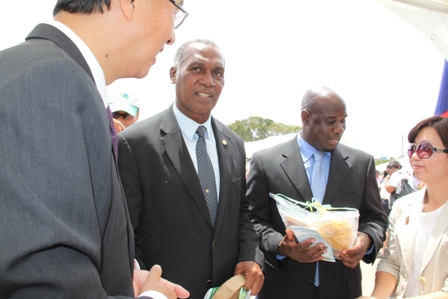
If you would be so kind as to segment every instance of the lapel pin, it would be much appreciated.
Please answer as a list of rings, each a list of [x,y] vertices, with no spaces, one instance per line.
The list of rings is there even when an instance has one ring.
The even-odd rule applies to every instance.
[[[222,143],[225,147],[227,145],[227,141],[226,140],[222,140]]]
[[[405,220],[405,225],[408,225],[409,223],[409,216],[407,216]]]

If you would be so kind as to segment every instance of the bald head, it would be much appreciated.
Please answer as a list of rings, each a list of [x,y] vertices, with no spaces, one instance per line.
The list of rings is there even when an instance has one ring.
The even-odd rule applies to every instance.
[[[319,109],[322,104],[328,101],[337,101],[341,102],[345,104],[342,98],[334,91],[330,88],[325,86],[318,86],[308,89],[303,97],[301,109],[304,110],[315,111],[313,110]]]
[[[329,88],[324,86],[318,86],[308,90],[305,94],[302,101],[302,109],[301,113],[302,123],[302,138],[319,151],[333,151],[339,142],[345,129],[345,120],[347,116],[345,102],[336,92]]]

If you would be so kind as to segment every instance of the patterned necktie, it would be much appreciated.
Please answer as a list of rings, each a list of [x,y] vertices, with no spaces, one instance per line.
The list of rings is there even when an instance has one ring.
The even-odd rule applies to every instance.
[[[326,187],[324,173],[322,167],[322,160],[324,153],[319,151],[318,151],[314,153],[314,163],[312,177],[312,183],[311,187],[313,195],[313,197],[321,203],[322,203],[325,192]]]
[[[317,150],[314,154],[314,163],[312,177],[312,183],[311,187],[313,195],[313,197],[321,203],[322,203],[325,192],[326,185],[325,180],[324,174],[322,166],[322,160],[324,153]],[[316,263],[316,271],[314,283],[317,288],[319,285],[319,263]]]
[[[205,137],[206,128],[203,126],[199,126],[196,132],[199,137],[196,146],[196,152],[198,168],[198,175],[202,188],[203,193],[205,197],[210,214],[212,224],[215,225],[217,211],[218,209],[218,204],[216,184],[214,171],[209,155],[208,156],[204,135]]]
[[[113,121],[113,117],[109,105],[106,110],[107,110],[107,112],[109,120],[110,130],[113,148],[114,153],[116,161],[117,161],[118,157],[118,145],[117,136],[114,125]]]

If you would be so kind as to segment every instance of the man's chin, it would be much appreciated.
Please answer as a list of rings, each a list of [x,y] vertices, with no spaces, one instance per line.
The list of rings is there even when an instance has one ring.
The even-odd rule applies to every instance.
[[[324,151],[327,152],[332,152],[336,149],[337,145],[337,143],[335,146],[331,145],[330,147],[330,145],[325,147]]]

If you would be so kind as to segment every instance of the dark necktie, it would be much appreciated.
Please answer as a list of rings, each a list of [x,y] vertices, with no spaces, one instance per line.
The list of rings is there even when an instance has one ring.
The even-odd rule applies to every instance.
[[[118,158],[118,147],[117,136],[114,125],[113,121],[113,117],[109,105],[106,110],[107,110],[107,112],[109,120],[110,130],[113,148],[114,153],[116,161]]]
[[[198,168],[198,175],[202,188],[203,193],[205,197],[210,214],[212,224],[215,225],[216,217],[218,206],[217,192],[215,176],[214,171],[209,155],[208,156],[204,135],[205,137],[206,128],[203,126],[199,126],[196,132],[199,137],[196,146],[196,152]]]

